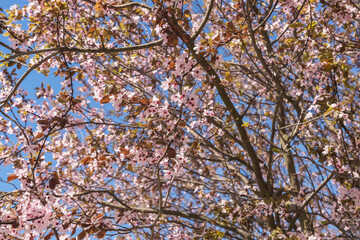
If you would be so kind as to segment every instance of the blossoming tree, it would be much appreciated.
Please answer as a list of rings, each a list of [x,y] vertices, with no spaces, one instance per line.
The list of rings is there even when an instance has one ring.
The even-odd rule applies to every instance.
[[[3,35],[0,56],[0,165],[13,167],[5,182],[14,186],[14,190],[0,193],[0,239],[280,239],[358,239],[360,235],[360,163],[360,88],[359,83],[360,53],[360,4],[354,0],[208,0],[204,1],[170,0],[135,1],[127,0],[30,0],[26,6],[13,5],[10,9],[0,9],[0,28]]]

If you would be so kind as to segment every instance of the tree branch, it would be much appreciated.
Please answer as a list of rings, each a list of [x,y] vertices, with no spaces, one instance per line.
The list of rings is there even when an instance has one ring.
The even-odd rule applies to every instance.
[[[0,61],[0,63],[14,59],[21,56],[34,54],[50,52],[67,52],[88,53],[118,53],[123,52],[134,51],[138,50],[145,49],[161,45],[163,43],[163,39],[160,39],[155,41],[138,45],[135,45],[117,48],[81,48],[71,47],[73,48],[65,47],[61,47],[42,49],[24,52],[19,52],[11,56]]]
[[[332,178],[335,174],[335,170],[328,175],[326,179],[324,179],[322,183],[308,196],[300,207],[297,211],[288,228],[288,231],[290,231],[294,228],[296,220],[298,219],[300,215],[303,210],[310,202],[315,196]]]
[[[37,63],[32,66],[22,75],[6,98],[0,102],[1,103],[0,108],[1,109],[3,108],[15,93],[20,86],[21,84],[30,73],[31,72],[42,65],[45,62],[53,57],[59,53],[57,52],[55,52],[51,54],[42,59]]]
[[[240,229],[232,224],[224,220],[218,221],[214,219],[204,216],[193,213],[182,212],[180,211],[175,210],[163,209],[162,212],[163,214],[168,215],[176,216],[188,219],[192,219],[199,220],[217,225],[217,226],[236,233],[241,235],[242,236],[247,239],[251,239],[251,234],[245,231]],[[158,214],[160,210],[151,208],[135,207],[131,207],[131,210],[135,212],[145,213],[149,213]],[[101,205],[115,209],[126,210],[130,210],[125,207],[126,206],[112,204],[110,203],[103,202],[99,202]]]
[[[215,0],[210,0],[210,2],[207,10],[205,14],[205,16],[202,21],[199,27],[196,31],[191,37],[191,41],[194,41],[198,36],[206,25],[207,22],[210,16]]]
[[[6,44],[1,41],[0,40],[0,45],[14,52],[18,52],[17,51]]]
[[[148,10],[150,10],[153,8],[145,4],[137,2],[130,2],[128,3],[113,6],[115,5],[106,4],[106,6],[112,9],[117,10],[125,9],[126,8],[138,6],[144,8]],[[95,6],[96,2],[89,0],[83,0],[83,1],[88,3]]]
[[[257,183],[263,196],[266,197],[268,192],[267,189],[267,185],[264,180],[262,176],[262,172],[260,166],[260,160],[257,155],[251,143],[246,130],[242,125],[243,124],[242,117],[238,112],[227,93],[225,89],[222,85],[221,80],[216,72],[209,62],[202,56],[198,56],[195,51],[193,42],[189,41],[190,37],[177,23],[175,19],[171,16],[164,14],[164,16],[168,21],[169,24],[172,28],[176,35],[180,37],[184,41],[188,48],[191,54],[197,61],[205,72],[207,73],[210,79],[212,79],[215,86],[219,94],[227,109],[230,113],[234,120],[240,134],[243,146],[249,155],[251,160],[256,178]]]
[[[276,0],[275,4],[273,6],[266,16],[260,24],[253,29],[254,33],[255,32],[264,25],[273,13],[279,1],[280,0]]]

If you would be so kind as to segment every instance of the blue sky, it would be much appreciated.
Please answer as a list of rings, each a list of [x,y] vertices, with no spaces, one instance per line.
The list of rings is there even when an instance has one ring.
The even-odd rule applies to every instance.
[[[36,72],[32,72],[28,77],[23,83],[21,87],[27,90],[31,95],[35,94],[34,89],[34,85],[32,81],[39,79],[38,81],[40,84],[42,80],[43,82],[44,76],[40,79],[38,74]],[[9,9],[12,5],[16,4],[20,6],[24,6],[29,2],[26,0],[1,0],[0,3],[0,7],[4,10]],[[19,187],[19,181],[15,180],[8,184],[1,181],[0,184],[0,191],[11,191],[15,189],[14,185],[15,186]],[[8,175],[8,173],[12,173],[12,167],[10,166],[5,166],[5,167],[1,165],[0,168],[0,179],[6,182]],[[0,36],[0,41],[4,42],[5,43],[9,43],[6,38],[1,35]],[[18,74],[22,74],[25,70],[26,69],[21,69]],[[1,52],[5,50],[4,48],[0,47]]]
[[[3,0],[1,1],[0,2],[0,7],[4,10],[10,8],[10,6],[15,5],[13,4],[18,4],[20,6],[26,5],[29,2],[26,0]]]
[[[44,75],[40,74],[33,70],[22,83],[20,88],[27,90],[30,98],[36,99],[35,94],[35,87],[40,86],[43,81],[45,87],[47,83],[51,83],[51,87],[56,91],[60,88],[60,84],[59,78],[54,77],[51,73],[54,71],[50,71],[49,77],[45,77]],[[7,179],[9,173],[13,173],[12,166],[6,166],[0,165],[0,192],[2,191],[6,192],[15,190],[20,188],[20,183],[18,180],[14,180],[9,183],[6,183]],[[27,5],[28,1],[26,0],[0,0],[0,7],[3,10],[9,9],[12,5],[16,4],[20,6]],[[3,43],[10,44],[6,37],[0,35],[0,41],[5,42]],[[28,69],[23,69],[17,70],[18,78]],[[4,51],[5,53],[9,51],[0,46],[0,52]],[[27,24],[24,20],[23,24],[26,29]],[[73,237],[75,237],[80,231],[79,229]],[[16,141],[15,137],[14,139],[15,143]],[[50,155],[46,157],[51,157]]]

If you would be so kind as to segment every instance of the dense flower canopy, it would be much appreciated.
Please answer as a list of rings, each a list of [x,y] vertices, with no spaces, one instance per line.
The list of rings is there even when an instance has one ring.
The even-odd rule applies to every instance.
[[[9,9],[0,9],[0,31],[4,36],[0,42],[0,165],[13,167],[6,180],[16,188],[0,193],[0,239],[291,239],[360,239],[360,188],[360,78],[360,4],[355,0],[197,0],[193,1],[181,0],[30,0],[26,6],[14,5]]]

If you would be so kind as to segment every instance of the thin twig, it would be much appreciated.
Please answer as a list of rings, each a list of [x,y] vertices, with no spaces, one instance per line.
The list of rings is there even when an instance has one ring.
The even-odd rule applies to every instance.
[[[335,170],[328,175],[326,179],[324,179],[320,185],[308,196],[300,207],[297,211],[288,228],[288,231],[292,231],[290,230],[293,229],[294,226],[296,221],[300,215],[300,214],[302,211],[310,202],[315,196],[332,178],[335,174]]]
[[[269,12],[268,14],[259,25],[254,28],[253,31],[255,32],[265,24],[270,17],[274,11],[279,1],[280,0],[277,0],[270,11]]]
[[[55,56],[59,52],[55,52],[51,54],[42,59],[37,63],[30,67],[20,78],[16,83],[12,90],[8,95],[3,101],[1,101],[0,109],[2,109],[7,103],[15,93],[20,86],[21,84],[30,73],[31,72],[40,66],[46,61],[50,59]]]
[[[191,41],[194,41],[198,36],[206,25],[207,22],[210,16],[215,0],[211,0],[208,7],[207,12],[206,11],[205,16],[196,32],[191,36]]]
[[[14,59],[21,56],[34,54],[50,52],[67,52],[88,53],[116,53],[132,51],[151,48],[152,47],[161,45],[163,43],[163,39],[160,39],[155,41],[147,43],[136,45],[122,47],[116,48],[90,48],[64,47],[66,46],[61,47],[49,48],[30,51],[23,52],[19,52],[7,58],[1,60],[0,63]]]

